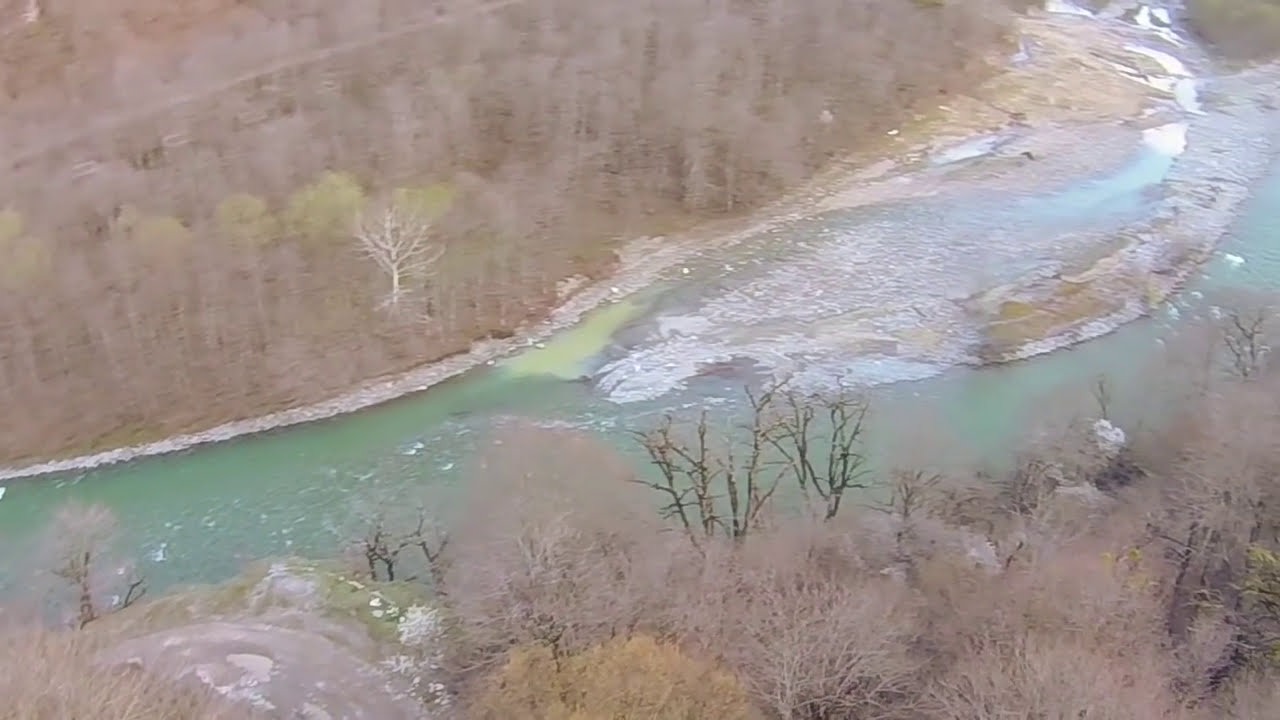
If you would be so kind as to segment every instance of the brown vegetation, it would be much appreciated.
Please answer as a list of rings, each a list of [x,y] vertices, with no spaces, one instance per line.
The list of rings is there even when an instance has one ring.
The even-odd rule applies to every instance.
[[[673,645],[660,643],[642,635],[612,641],[565,658],[555,658],[550,650],[540,645],[512,650],[503,668],[490,682],[490,688],[479,702],[476,717],[496,720],[523,717],[569,720],[598,717],[619,720],[685,720],[693,718],[722,718],[726,720],[753,720],[760,717],[736,679],[714,665],[689,658]]]
[[[133,0],[118,14],[115,5],[42,0],[39,21],[6,25],[0,71],[7,98],[0,131],[13,151],[0,190],[0,400],[10,411],[0,429],[0,459],[15,460],[122,445],[324,398],[368,379],[460,352],[477,338],[504,335],[554,305],[559,280],[607,271],[620,239],[758,205],[808,177],[828,160],[878,137],[913,109],[984,78],[1005,30],[1006,8],[986,3],[861,2],[758,0],[603,2],[527,0],[499,3],[283,3],[271,0],[169,4]]]

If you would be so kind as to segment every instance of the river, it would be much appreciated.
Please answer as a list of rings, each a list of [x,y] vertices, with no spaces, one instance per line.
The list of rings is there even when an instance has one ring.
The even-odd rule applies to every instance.
[[[622,317],[636,315],[626,304],[606,308],[550,346],[504,366],[482,368],[423,393],[356,414],[118,466],[13,483],[0,506],[7,583],[17,583],[31,541],[57,504],[71,498],[104,502],[117,512],[127,532],[126,543],[141,548],[147,572],[157,586],[229,578],[249,559],[278,554],[332,552],[339,529],[361,497],[424,496],[423,488],[450,487],[467,474],[467,462],[497,418],[520,415],[589,428],[618,441],[625,452],[634,452],[621,431],[644,426],[664,409],[732,402],[742,386],[737,378],[706,377],[671,395],[648,401],[613,403],[592,384],[564,379],[607,350]],[[1162,342],[1189,317],[1207,309],[1199,297],[1223,287],[1273,288],[1280,284],[1280,176],[1274,167],[1245,209],[1219,253],[1188,288],[1150,318],[1131,323],[1104,337],[1025,361],[983,368],[956,368],[926,379],[884,386],[874,392],[874,443],[917,437],[921,417],[951,431],[955,447],[966,447],[977,455],[996,451],[1019,438],[1027,421],[1040,413],[1039,402],[1065,388],[1083,392],[1094,377],[1105,373],[1122,392],[1129,379],[1161,360]]]
[[[1157,212],[1184,171],[1206,178],[1192,153],[1175,158],[1148,145],[1085,178],[1027,192],[980,196],[959,191],[944,198],[831,211],[698,257],[634,296],[600,309],[547,343],[416,394],[362,412],[126,464],[10,482],[0,504],[0,591],[21,587],[39,555],[33,549],[54,507],[70,498],[107,503],[120,516],[125,546],[136,548],[154,588],[228,578],[250,560],[277,554],[332,554],[354,510],[376,498],[448,503],[495,426],[514,416],[589,430],[616,444],[621,453],[643,460],[626,431],[645,427],[667,410],[740,407],[742,383],[779,371],[818,387],[840,376],[873,386],[871,453],[883,462],[920,459],[927,444],[959,464],[1005,455],[1051,401],[1063,415],[1086,409],[1087,385],[1104,374],[1116,389],[1121,425],[1148,385],[1136,381],[1170,360],[1171,339],[1194,317],[1215,311],[1208,299],[1229,288],[1272,289],[1280,285],[1280,165],[1256,153],[1213,161],[1265,169],[1243,174],[1259,178],[1221,245],[1181,292],[1148,316],[1095,339],[1023,361],[985,367],[954,366],[945,353],[911,355],[877,349],[865,333],[843,332],[861,308],[890,306],[894,297],[918,301],[869,320],[871,339],[898,329],[904,317],[941,318],[944,336],[953,324],[944,309],[979,276],[992,283],[1045,263],[1055,245],[1083,233],[1114,231]],[[896,263],[907,263],[908,272],[875,273]]]

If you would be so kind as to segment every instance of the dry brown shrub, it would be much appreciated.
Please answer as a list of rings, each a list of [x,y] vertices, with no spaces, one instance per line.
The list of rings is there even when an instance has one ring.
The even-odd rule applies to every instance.
[[[1280,705],[1280,677],[1273,671],[1266,673],[1254,673],[1241,678],[1229,686],[1218,700],[1204,708],[1204,718],[1229,718],[1233,720],[1252,720],[1271,717]]]
[[[463,671],[497,662],[510,648],[539,642],[569,653],[595,645],[636,626],[645,601],[663,586],[649,571],[651,557],[661,553],[661,539],[650,508],[625,479],[631,472],[612,452],[585,434],[515,424],[494,435],[491,451],[484,456],[452,528],[442,583],[466,647],[457,660]]]
[[[897,717],[912,702],[922,663],[914,654],[919,628],[917,612],[918,601],[909,590],[890,579],[794,582],[776,578],[753,583],[734,602],[730,620],[738,629],[716,638],[726,665],[737,672],[758,703],[783,718],[855,717],[869,719]]]
[[[533,720],[586,720],[609,718],[615,720],[685,720],[693,718],[714,718],[726,720],[753,720],[763,717],[752,707],[746,692],[733,676],[712,664],[685,655],[674,644],[662,643],[644,635],[618,639],[560,659],[545,645],[512,649],[505,665],[488,683],[487,692],[478,700],[475,717],[487,720],[522,718]]]
[[[1178,707],[1168,691],[1168,681],[1159,673],[1160,660],[1141,648],[1135,650],[1118,643],[1105,650],[1069,635],[1031,632],[1007,642],[993,641],[958,660],[951,670],[935,680],[928,699],[938,705],[934,717],[973,720],[998,720],[1009,717],[1027,717],[1066,720],[1088,717],[1103,720],[1149,720],[1177,717]]]
[[[1119,529],[1099,538],[1086,538],[1058,545],[1042,544],[1000,574],[958,563],[954,558],[938,557],[921,567],[919,585],[930,609],[926,643],[932,661],[929,688],[922,702],[936,718],[1001,718],[1007,716],[1057,718],[1176,718],[1180,700],[1173,690],[1176,667],[1164,638],[1160,567],[1125,542],[1136,534],[1127,520]]]
[[[255,715],[244,708],[231,708],[217,697],[193,688],[179,687],[131,668],[106,668],[93,659],[102,646],[91,632],[54,632],[33,627],[0,627],[0,699],[0,718],[7,720],[66,720],[74,718],[91,718],[97,720],[243,720]]]

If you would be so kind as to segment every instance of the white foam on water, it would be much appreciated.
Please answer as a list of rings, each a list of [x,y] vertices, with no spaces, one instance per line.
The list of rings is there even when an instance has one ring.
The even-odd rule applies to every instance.
[[[1046,12],[1058,14],[1065,14],[1091,18],[1094,17],[1094,13],[1088,9],[1080,7],[1069,0],[1045,0],[1044,8]]]
[[[1223,253],[1224,260],[1233,267],[1238,267],[1246,262],[1243,257],[1230,253]]]
[[[1176,156],[1181,154],[1185,151],[1187,144],[1187,133],[1188,127],[1186,123],[1171,123],[1143,130],[1143,143],[1156,151],[1169,156]]]
[[[1183,40],[1171,29],[1172,21],[1168,10],[1164,8],[1155,8],[1145,5],[1141,5],[1132,23],[1138,27],[1151,32],[1157,36],[1175,46],[1180,47],[1184,46]]]

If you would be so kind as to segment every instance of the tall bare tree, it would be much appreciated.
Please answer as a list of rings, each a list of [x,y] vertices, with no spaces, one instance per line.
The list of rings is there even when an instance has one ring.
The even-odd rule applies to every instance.
[[[363,254],[374,262],[386,277],[389,286],[383,302],[385,307],[397,309],[414,288],[409,284],[411,280],[424,277],[445,252],[445,246],[433,241],[432,220],[421,211],[389,203],[381,209],[362,215],[358,221],[355,237]]]

